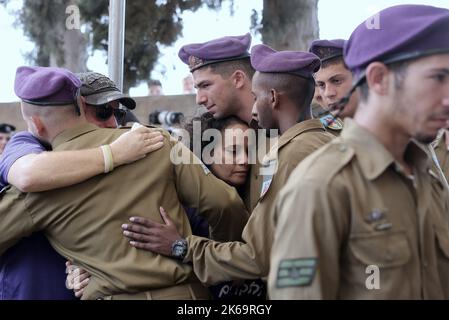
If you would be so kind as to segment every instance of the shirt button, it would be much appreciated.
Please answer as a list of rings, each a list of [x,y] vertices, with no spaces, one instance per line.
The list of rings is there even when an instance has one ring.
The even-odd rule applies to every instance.
[[[423,267],[426,268],[428,267],[428,262],[426,261],[423,262]]]

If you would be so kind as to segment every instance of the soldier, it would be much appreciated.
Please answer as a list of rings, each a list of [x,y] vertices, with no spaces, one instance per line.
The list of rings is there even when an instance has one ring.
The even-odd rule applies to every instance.
[[[86,120],[91,123],[103,128],[115,128],[119,125],[123,125],[123,123],[129,110],[134,110],[136,106],[135,100],[120,91],[115,83],[107,77],[99,73],[93,72],[77,73],[76,75],[82,82],[80,93],[84,100],[86,106],[85,111]],[[120,105],[126,107],[126,109],[120,109]]]
[[[311,53],[288,51],[276,51],[265,45],[258,45],[252,48],[251,63],[257,71],[252,82],[254,101],[253,112],[262,128],[278,128],[281,135],[276,145],[272,148],[263,161],[264,176],[260,199],[243,232],[243,242],[218,243],[204,238],[191,236],[184,239],[176,231],[171,220],[162,209],[161,213],[168,224],[164,225],[141,218],[134,218],[131,223],[123,226],[125,235],[134,241],[130,243],[135,247],[157,252],[193,263],[195,273],[203,283],[212,284],[222,281],[241,279],[251,279],[268,276],[269,260],[274,229],[272,218],[272,211],[278,191],[283,187],[293,169],[305,158],[319,148],[332,140],[333,136],[327,133],[318,119],[311,119],[310,110],[310,103],[314,95],[315,86],[312,74],[319,68],[319,59]]]
[[[423,5],[402,5],[388,8],[377,14],[381,22],[381,30],[374,29],[366,23],[359,24],[345,47],[345,62],[358,80],[360,99],[354,119],[347,119],[341,136],[301,163],[294,172],[277,200],[275,213],[278,217],[269,278],[269,296],[274,299],[449,299],[449,213],[448,194],[437,174],[429,170],[431,162],[425,150],[416,141],[429,144],[436,136],[439,128],[446,126],[449,119],[449,33],[449,10]]]
[[[5,123],[1,123],[3,124],[0,124],[0,155],[2,154],[6,145],[9,141],[11,137],[11,135],[15,130],[16,128],[13,126]]]
[[[132,292],[134,298],[150,298],[154,299],[171,298],[187,299],[208,297],[207,291],[197,283],[191,283],[192,267],[177,264],[171,260],[155,255],[142,254],[129,250],[126,241],[115,231],[130,212],[148,212],[162,204],[172,207],[173,217],[181,233],[189,235],[191,231],[180,201],[189,206],[199,208],[198,213],[206,218],[211,227],[212,233],[217,239],[240,239],[242,228],[247,220],[247,213],[235,190],[213,177],[199,164],[185,164],[175,155],[184,152],[188,159],[191,154],[181,144],[171,140],[165,132],[165,146],[150,156],[110,173],[114,166],[109,144],[127,129],[101,129],[86,122],[84,113],[79,113],[76,106],[80,103],[77,95],[81,82],[67,70],[56,68],[22,67],[17,70],[15,92],[21,99],[22,114],[30,130],[43,141],[51,143],[55,151],[81,149],[100,145],[105,161],[104,172],[110,174],[98,176],[72,186],[43,193],[23,194],[12,188],[3,193],[0,203],[0,235],[0,254],[21,238],[35,231],[44,230],[52,245],[59,253],[87,270],[92,276],[83,299],[109,298],[113,295],[124,294],[117,298],[128,298]]]
[[[250,55],[249,50],[251,42],[251,37],[249,33],[242,36],[229,36],[212,40],[204,43],[190,44],[183,46],[179,52],[180,59],[188,65],[193,77],[195,86],[197,90],[196,99],[197,104],[205,107],[215,118],[220,119],[230,116],[236,116],[257,130],[255,123],[251,123],[252,117],[251,113],[253,104],[253,98],[251,92],[251,83],[254,72],[250,62]],[[252,156],[254,148],[250,142],[250,162],[251,166],[250,175],[244,196],[245,204],[251,213],[258,201],[262,182],[258,172],[260,163],[258,156],[255,164]]]
[[[0,188],[10,184],[25,192],[40,192],[75,184],[88,179],[95,175],[103,174],[105,166],[103,154],[100,147],[84,150],[60,152],[48,152],[44,145],[29,132],[19,132],[12,139],[0,161]],[[37,233],[23,239],[0,256],[0,299],[9,300],[57,300],[74,299],[73,294],[64,286],[65,271],[64,260],[51,246],[43,233]],[[132,110],[135,106],[134,100],[121,93],[110,79],[97,73],[78,74],[82,79],[81,95],[86,95],[82,100],[81,109],[90,116],[88,121],[102,127],[109,127],[117,123],[112,110],[105,112],[103,103],[109,102],[117,109],[119,101],[126,105]],[[140,128],[121,136],[111,144],[112,155],[114,160],[114,167],[118,167],[124,164],[141,158],[147,153],[162,147],[163,136],[160,132],[149,128]],[[94,103],[99,109],[97,113],[94,107]],[[89,100],[90,104],[86,105],[85,100]]]
[[[343,48],[346,40],[338,39],[333,40],[314,40],[309,51],[317,55],[321,60],[321,69],[314,75],[318,90],[323,100],[322,104],[325,109],[335,115],[337,111],[332,111],[333,106],[335,105],[349,93],[352,85],[352,73],[347,67],[343,59]],[[343,127],[342,119],[346,117],[353,117],[357,103],[357,95],[353,94],[349,102],[344,109],[339,113],[337,118],[333,118],[332,114],[322,115],[320,119],[330,132],[337,136],[339,136]]]

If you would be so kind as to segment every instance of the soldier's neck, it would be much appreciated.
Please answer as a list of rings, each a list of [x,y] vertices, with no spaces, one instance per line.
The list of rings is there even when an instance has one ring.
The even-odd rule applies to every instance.
[[[375,111],[375,108],[367,107],[361,112],[357,112],[354,117],[354,119],[359,125],[363,127],[376,137],[380,143],[382,143],[386,149],[390,152],[394,159],[406,169],[410,168],[405,159],[405,152],[410,142],[411,137],[398,126],[391,118],[382,116],[380,112]]]
[[[241,107],[237,109],[236,116],[239,118],[244,121],[249,125],[251,123],[252,117],[252,111],[254,100],[250,91],[246,92],[242,93],[241,102]]]
[[[87,123],[83,115],[78,117],[76,117],[68,119],[59,125],[54,127],[49,130],[49,138],[48,140],[52,143],[57,136],[63,132],[70,129]]]

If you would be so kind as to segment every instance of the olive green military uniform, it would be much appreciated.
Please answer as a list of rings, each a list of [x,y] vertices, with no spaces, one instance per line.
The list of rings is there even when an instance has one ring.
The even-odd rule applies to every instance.
[[[250,213],[253,211],[257,204],[260,196],[260,191],[262,186],[263,178],[260,174],[261,163],[257,159],[255,164],[250,165],[250,169],[248,174],[248,178],[245,187],[242,197],[246,207]]]
[[[434,148],[436,156],[438,160],[440,166],[447,180],[449,181],[449,147],[447,141],[446,143],[447,137],[446,130],[441,130],[437,138],[433,144],[432,145]]]
[[[274,211],[278,219],[272,253],[269,280],[269,297],[276,299],[449,299],[449,214],[448,195],[436,173],[429,171],[430,160],[426,153],[416,144],[411,142],[406,152],[406,158],[413,168],[414,176],[407,176],[385,147],[370,133],[348,118],[341,136],[304,161],[292,174],[285,188],[281,192]]]
[[[257,145],[254,147],[249,145],[249,148],[255,148],[256,153],[255,155],[255,159],[251,159],[251,161],[255,160],[255,163],[251,164],[248,177],[247,182],[244,189],[243,196],[243,200],[247,208],[250,213],[254,210],[259,200],[260,196],[260,191],[262,187],[263,177],[260,173],[261,167],[262,165],[261,160],[271,148],[274,144],[274,139],[267,138],[265,139],[260,139],[260,135],[258,133],[258,124],[252,121],[250,125],[251,129],[254,130],[255,136],[256,138],[254,142]]]
[[[61,254],[93,275],[84,293],[83,299],[93,299],[117,294],[147,292],[138,296],[186,299],[191,298],[185,284],[197,282],[190,266],[163,256],[131,247],[122,233],[121,226],[132,216],[142,216],[162,223],[159,211],[160,205],[167,210],[182,235],[187,236],[191,234],[189,222],[181,204],[198,209],[198,213],[210,223],[212,236],[221,241],[229,239],[240,239],[242,230],[248,218],[244,205],[234,189],[212,175],[201,164],[172,164],[180,159],[180,149],[188,159],[192,153],[180,143],[171,140],[165,132],[166,140],[164,147],[141,160],[129,165],[120,167],[108,174],[95,177],[83,183],[57,190],[39,193],[22,194],[13,188],[3,195],[0,204],[0,254],[20,239],[38,230],[44,230],[52,245]],[[55,151],[81,149],[110,143],[126,131],[122,129],[100,129],[88,123],[65,131],[54,139],[53,146]],[[177,286],[183,289],[178,293]]]
[[[195,273],[203,283],[212,284],[229,280],[260,278],[268,276],[269,258],[274,232],[272,217],[272,208],[279,190],[284,186],[290,174],[302,160],[322,146],[331,141],[334,137],[325,131],[319,120],[307,120],[294,126],[285,132],[279,139],[277,144],[270,151],[264,159],[263,174],[263,184],[260,194],[260,199],[243,232],[243,242],[218,243],[204,238],[193,236],[188,237],[188,252],[184,262],[193,262]],[[277,171],[272,170],[277,167]]]

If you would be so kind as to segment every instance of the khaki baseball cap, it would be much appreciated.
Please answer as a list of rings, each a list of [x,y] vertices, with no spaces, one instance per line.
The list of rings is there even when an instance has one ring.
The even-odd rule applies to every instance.
[[[77,75],[81,81],[82,85],[80,90],[81,94],[85,99],[87,104],[94,105],[103,105],[113,101],[117,100],[124,106],[129,109],[135,109],[136,105],[135,100],[131,98],[127,95],[122,93],[117,87],[113,81],[107,77],[99,73],[91,72],[84,73],[78,73]]]

